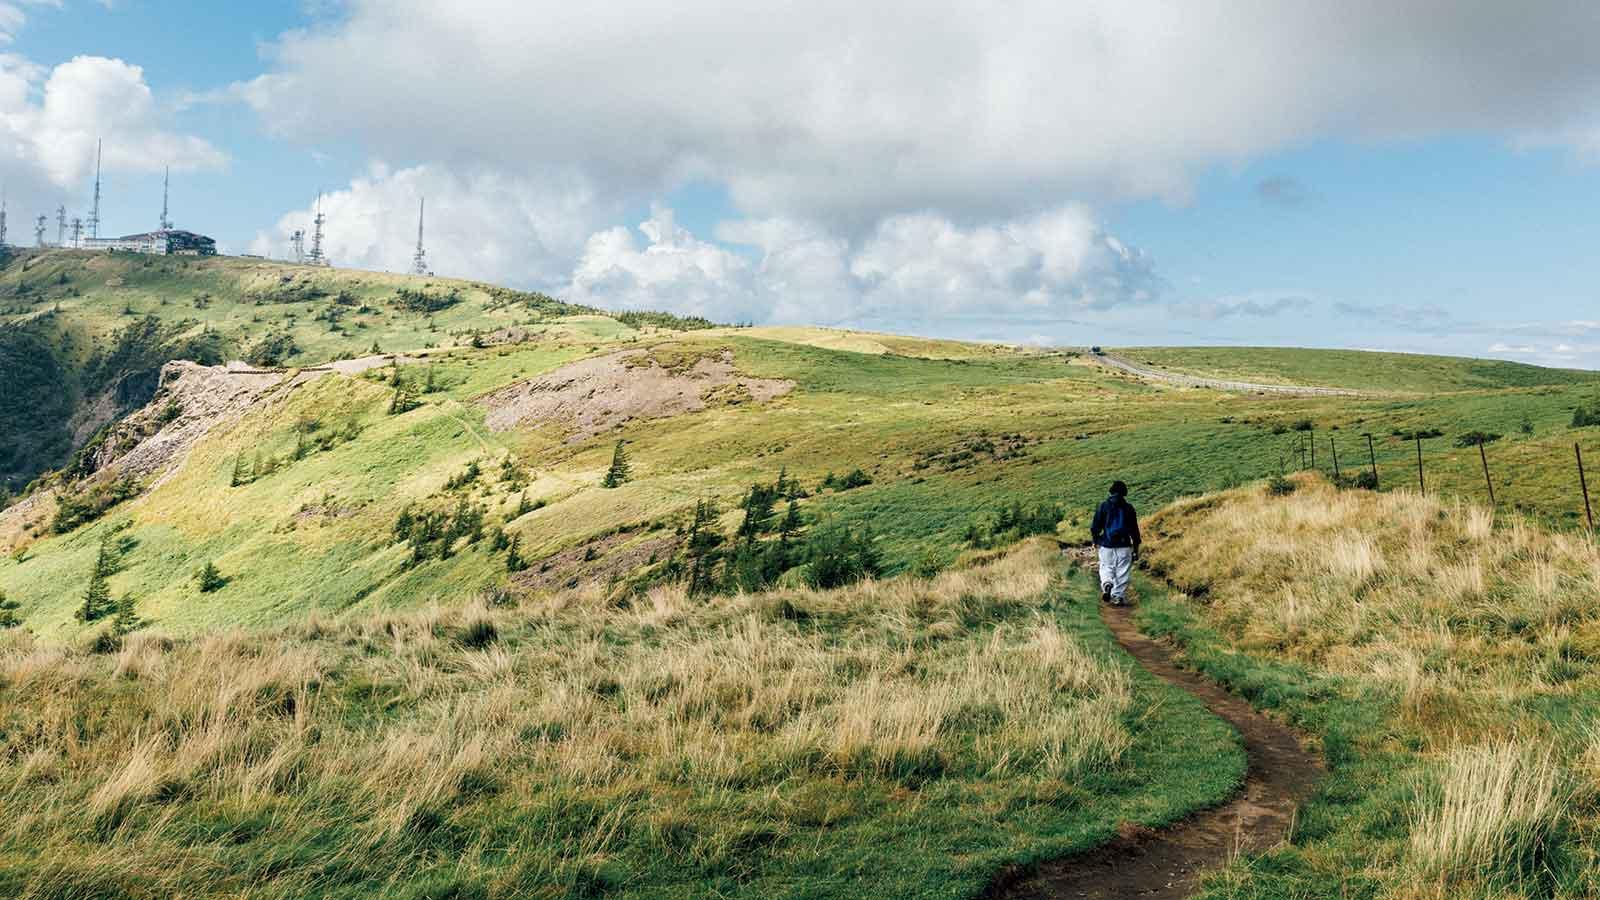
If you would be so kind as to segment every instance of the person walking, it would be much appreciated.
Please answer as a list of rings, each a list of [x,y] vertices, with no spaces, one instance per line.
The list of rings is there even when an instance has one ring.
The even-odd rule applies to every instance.
[[[1126,498],[1128,489],[1125,483],[1119,480],[1111,485],[1108,498],[1098,507],[1091,523],[1091,537],[1098,553],[1099,576],[1102,587],[1102,600],[1119,606],[1126,604],[1126,593],[1133,564],[1137,558],[1141,540],[1136,511]]]

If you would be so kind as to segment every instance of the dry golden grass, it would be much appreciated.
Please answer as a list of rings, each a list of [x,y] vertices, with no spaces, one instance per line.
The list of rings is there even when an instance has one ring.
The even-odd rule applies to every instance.
[[[646,834],[708,865],[755,858],[739,836],[756,803],[767,805],[805,785],[883,783],[887,790],[939,778],[1047,783],[1114,766],[1130,745],[1131,690],[1126,672],[1090,654],[1039,609],[1052,591],[1053,554],[1042,545],[1029,545],[988,564],[935,577],[698,601],[669,586],[619,608],[594,591],[557,595],[534,608],[440,607],[344,620],[312,617],[267,634],[230,631],[181,641],[137,632],[111,655],[47,646],[21,633],[0,638],[0,752],[15,762],[0,770],[0,824],[0,861],[32,858],[22,894],[41,897],[92,883],[191,893],[248,892],[264,876],[273,895],[315,894],[330,879],[357,879],[377,889],[413,877],[444,834],[469,870],[506,840],[522,849],[508,892],[549,892],[632,847]],[[816,823],[811,808],[764,813],[774,840]],[[232,843],[260,838],[280,857],[266,876]],[[858,800],[843,799],[825,816],[862,815]]]
[[[1463,882],[1501,884],[1513,889],[1536,886],[1542,870],[1547,867],[1556,832],[1565,825],[1567,798],[1559,768],[1549,750],[1541,752],[1515,742],[1458,748],[1450,752],[1440,764],[1437,780],[1414,804],[1410,848],[1414,865],[1443,896],[1451,896],[1452,885]]]
[[[1510,514],[1406,492],[1341,491],[1314,476],[1299,476],[1294,494],[1274,499],[1258,486],[1184,500],[1150,518],[1146,531],[1152,564],[1205,608],[1206,619],[1244,649],[1333,675],[1355,695],[1394,699],[1393,720],[1347,737],[1415,777],[1408,799],[1397,799],[1408,823],[1405,842],[1387,845],[1369,833],[1363,838],[1365,877],[1376,878],[1387,898],[1482,898],[1591,897],[1600,886],[1589,863],[1600,858],[1595,803],[1600,780],[1600,730],[1593,709],[1600,692],[1600,548],[1588,535],[1550,532]],[[1239,886],[1242,868],[1228,875]]]
[[[1259,487],[1182,501],[1151,519],[1153,559],[1180,588],[1203,598],[1215,620],[1252,649],[1274,651],[1341,675],[1373,678],[1402,685],[1407,709],[1424,726],[1433,720],[1454,740],[1469,736],[1473,720],[1461,721],[1462,705],[1489,689],[1500,702],[1593,686],[1600,643],[1586,641],[1600,626],[1600,545],[1581,534],[1549,532],[1508,514],[1407,492],[1340,491],[1318,479],[1303,478],[1295,495],[1270,500]]]

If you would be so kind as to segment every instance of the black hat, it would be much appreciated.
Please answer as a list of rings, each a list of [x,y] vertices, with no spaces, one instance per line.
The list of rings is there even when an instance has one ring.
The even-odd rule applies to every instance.
[[[1127,486],[1121,479],[1113,482],[1110,488],[1110,494],[1120,496],[1126,496],[1128,492]]]

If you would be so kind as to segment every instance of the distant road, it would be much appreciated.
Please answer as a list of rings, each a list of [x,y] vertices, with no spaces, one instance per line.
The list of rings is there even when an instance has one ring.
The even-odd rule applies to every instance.
[[[1089,357],[1107,366],[1124,371],[1139,377],[1188,387],[1205,388],[1237,392],[1319,396],[1340,396],[1353,397],[1363,395],[1359,391],[1326,387],[1256,383],[1215,379],[1164,371],[1135,363],[1107,353],[1094,354]]]

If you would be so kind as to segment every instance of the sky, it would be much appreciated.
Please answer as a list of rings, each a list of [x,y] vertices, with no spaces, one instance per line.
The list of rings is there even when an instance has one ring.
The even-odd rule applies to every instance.
[[[657,308],[729,322],[810,324],[1038,345],[1255,344],[1436,352],[1600,369],[1600,53],[1600,4],[1549,0],[1350,0],[1337,4],[1255,0],[998,0],[545,3],[534,0],[320,0],[219,4],[134,0],[0,0],[0,165],[11,243],[31,244],[37,215],[88,215],[97,138],[104,141],[102,235],[148,231],[159,223],[163,170],[170,165],[172,220],[216,238],[223,252],[284,256],[322,194],[329,257],[338,266],[405,271],[415,250],[418,201],[427,197],[427,256],[435,273],[502,283],[614,309]]]

